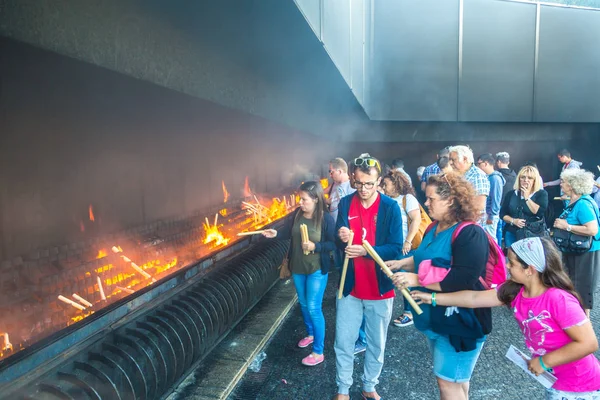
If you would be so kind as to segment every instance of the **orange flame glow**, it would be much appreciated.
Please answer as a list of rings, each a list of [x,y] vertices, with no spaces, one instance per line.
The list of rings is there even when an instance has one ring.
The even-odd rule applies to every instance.
[[[288,213],[293,207],[288,202],[285,196],[282,201],[280,198],[273,198],[271,204],[268,208],[260,202],[258,198],[254,195],[255,203],[242,202],[242,208],[245,209],[248,215],[252,215],[251,220],[253,220],[252,228],[257,229],[278,219],[288,214]]]
[[[96,259],[100,259],[106,257],[107,255],[107,254],[106,250],[102,249],[100,250],[99,250],[98,254],[96,258]]]
[[[9,338],[9,334],[5,332],[0,334],[0,338],[2,338],[2,345],[0,348],[0,350],[4,351],[13,350],[13,346],[10,342]]]
[[[223,180],[222,183],[222,187],[224,198],[224,202],[225,204],[228,200],[230,196],[230,195],[227,190],[225,184]]]
[[[82,320],[88,316],[94,313],[95,312],[92,311],[81,314],[71,318],[73,324],[74,323]]]
[[[320,183],[322,187],[324,190],[328,188],[329,186],[329,180],[326,178],[324,178],[320,180]]]
[[[281,218],[287,214],[287,207],[288,209],[286,202],[284,202],[274,197],[273,202],[269,208],[269,218],[273,221],[277,219]]]
[[[249,197],[253,194],[252,193],[249,186],[248,176],[245,177],[244,188],[244,197]]]
[[[231,240],[229,238],[225,238],[219,229],[217,222],[217,218],[215,218],[215,224],[211,225],[207,218],[205,218],[205,222],[203,225],[206,235],[205,239],[203,241],[204,244],[208,244],[214,242],[214,247],[220,246],[225,245]],[[218,217],[218,214],[215,216]]]
[[[89,220],[93,222],[95,221],[95,217],[93,211],[93,206],[90,204],[88,208],[89,216]]]

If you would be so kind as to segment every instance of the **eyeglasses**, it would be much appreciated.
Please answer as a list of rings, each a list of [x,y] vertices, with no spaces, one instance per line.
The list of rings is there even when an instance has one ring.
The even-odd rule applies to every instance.
[[[329,174],[331,174],[337,171],[338,170],[329,170]]]
[[[356,158],[354,161],[354,165],[357,166],[365,165],[369,167],[376,167],[379,173],[381,173],[381,167],[378,160],[373,158],[366,157],[364,158]]]
[[[375,186],[376,182],[368,182],[362,183],[364,182],[355,181],[354,184],[356,188],[356,189],[365,188],[369,190],[373,188]]]

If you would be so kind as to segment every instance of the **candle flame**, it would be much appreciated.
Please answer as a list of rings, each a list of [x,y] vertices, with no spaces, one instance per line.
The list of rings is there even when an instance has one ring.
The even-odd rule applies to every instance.
[[[231,240],[225,237],[220,231],[215,219],[215,224],[211,225],[207,218],[205,218],[205,222],[203,225],[204,231],[205,229],[206,236],[203,240],[203,244],[208,244],[214,242],[214,247],[225,245]]]
[[[230,195],[226,188],[224,181],[222,181],[222,187],[224,198],[224,202],[225,204],[228,200],[230,196]]]
[[[251,197],[252,195],[252,193],[249,186],[248,176],[245,177],[244,188],[244,197]]]

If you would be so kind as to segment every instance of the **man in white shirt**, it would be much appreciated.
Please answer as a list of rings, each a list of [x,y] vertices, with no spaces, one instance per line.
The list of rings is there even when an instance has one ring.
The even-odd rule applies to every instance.
[[[480,226],[484,226],[486,221],[485,216],[487,197],[489,196],[490,188],[490,183],[486,174],[474,165],[474,157],[471,149],[468,146],[460,145],[449,147],[449,160],[453,169],[466,180],[471,183],[475,190],[476,194],[476,204],[478,208],[482,213],[482,217],[479,222]]]
[[[341,158],[334,158],[329,163],[329,173],[332,179],[333,183],[330,189],[326,200],[329,206],[329,214],[337,221],[338,205],[340,200],[347,195],[355,192],[356,190],[350,186],[350,182],[347,163]]]

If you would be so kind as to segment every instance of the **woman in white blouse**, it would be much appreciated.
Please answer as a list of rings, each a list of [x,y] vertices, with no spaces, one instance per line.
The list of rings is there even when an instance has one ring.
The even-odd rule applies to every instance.
[[[392,171],[385,175],[382,181],[381,186],[385,194],[397,201],[401,211],[402,219],[402,226],[404,242],[402,250],[404,257],[410,256],[412,249],[412,242],[415,236],[418,232],[421,221],[421,210],[413,188],[403,174],[398,171]],[[405,299],[404,304],[404,313],[393,321],[394,325],[401,327],[413,325],[412,314]]]

